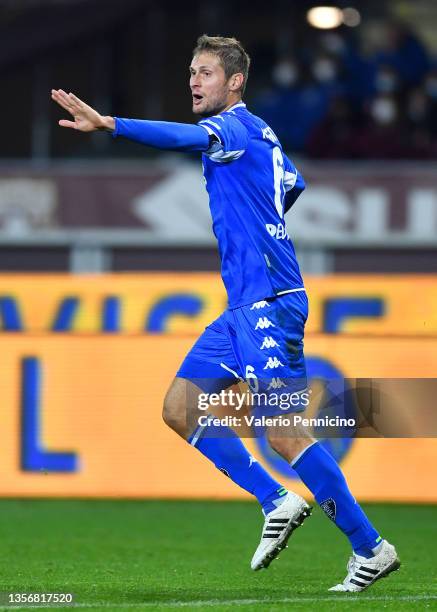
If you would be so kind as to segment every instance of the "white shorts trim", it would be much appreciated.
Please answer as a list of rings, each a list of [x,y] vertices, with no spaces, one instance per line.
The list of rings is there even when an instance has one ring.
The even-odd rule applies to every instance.
[[[291,289],[279,292],[275,295],[281,295],[289,293],[305,291],[307,290],[303,287],[301,288]]]

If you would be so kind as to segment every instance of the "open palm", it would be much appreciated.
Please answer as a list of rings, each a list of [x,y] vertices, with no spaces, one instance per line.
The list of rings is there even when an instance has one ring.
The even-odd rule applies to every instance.
[[[51,90],[51,98],[71,114],[74,120],[69,120],[63,119],[58,122],[60,126],[86,132],[94,131],[100,129],[105,129],[104,118],[98,112],[71,93],[67,94],[64,90]]]

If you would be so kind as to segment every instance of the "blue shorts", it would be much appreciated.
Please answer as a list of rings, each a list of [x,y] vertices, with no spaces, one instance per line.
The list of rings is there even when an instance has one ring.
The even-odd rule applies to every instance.
[[[217,319],[205,329],[184,360],[176,376],[188,379],[207,393],[216,393],[235,384],[237,379],[247,381],[252,391],[263,393],[299,393],[307,388],[306,369],[303,348],[304,329],[308,314],[308,300],[305,290],[300,290],[231,310],[227,310]],[[290,409],[285,412],[296,412],[305,409],[296,403],[295,409]],[[270,414],[278,414],[274,410]]]

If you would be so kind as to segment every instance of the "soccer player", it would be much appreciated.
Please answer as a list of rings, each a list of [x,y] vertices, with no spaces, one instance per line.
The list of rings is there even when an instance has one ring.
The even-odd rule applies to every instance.
[[[52,90],[52,99],[72,115],[72,120],[59,120],[61,126],[84,132],[109,130],[115,138],[124,137],[158,149],[202,152],[203,169],[215,234],[220,252],[222,277],[228,294],[228,309],[204,331],[184,360],[166,395],[163,414],[164,421],[238,485],[256,497],[265,515],[261,539],[251,562],[252,570],[266,568],[285,546],[291,534],[311,512],[304,499],[283,487],[251,456],[238,436],[226,426],[208,420],[200,426],[189,427],[193,401],[200,393],[228,389],[238,379],[247,380],[253,388],[269,393],[286,389],[303,394],[306,387],[306,374],[303,350],[303,338],[308,306],[307,297],[292,243],[285,228],[284,216],[305,188],[304,180],[285,153],[272,129],[260,118],[250,113],[242,99],[247,82],[250,59],[237,39],[202,35],[198,40],[189,69],[193,113],[201,118],[196,125],[120,118],[101,115],[74,95],[61,90]],[[339,466],[320,444],[304,431],[284,436],[272,429],[267,432],[270,445],[293,467],[326,514],[349,539],[353,551],[344,581],[330,590],[361,592],[378,579],[398,568],[400,564],[394,547],[381,537],[352,496]]]

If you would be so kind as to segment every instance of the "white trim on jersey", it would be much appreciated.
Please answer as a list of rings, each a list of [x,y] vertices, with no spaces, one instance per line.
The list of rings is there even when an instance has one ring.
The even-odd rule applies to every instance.
[[[201,120],[200,125],[204,126],[207,125],[208,125],[219,130],[223,129],[216,123],[214,123],[211,119]]]
[[[210,136],[216,136],[218,143],[212,143],[211,147],[204,153],[214,162],[221,163],[228,163],[241,157],[245,153],[245,149],[241,150],[228,151],[224,151],[217,146],[219,144],[223,147],[223,142],[220,135],[221,127],[211,119],[220,119],[224,122],[224,118],[220,115],[216,115],[198,122],[198,125],[204,128]],[[225,112],[233,112],[233,109],[240,107],[246,107],[246,103],[238,102]]]
[[[198,125],[206,130],[209,135],[216,136],[219,140],[219,137],[208,125],[201,123],[198,124]]]
[[[231,107],[226,111],[223,112],[230,112],[234,110],[235,108],[242,107],[246,107],[246,105],[243,101],[237,103]]]
[[[206,155],[215,162],[220,163],[224,163],[232,161],[237,159],[241,157],[245,152],[245,150],[225,151],[222,149],[217,151],[205,152],[205,156]]]
[[[202,123],[197,124],[206,130],[209,136],[214,136],[216,139],[209,148],[208,151],[215,150],[217,150],[217,145],[223,148],[223,144],[221,139],[219,135],[212,129],[207,125]]]
[[[297,179],[297,171],[294,173],[286,171],[285,170],[284,177],[284,185],[285,189],[287,192],[293,189],[296,183]]]
[[[211,126],[218,127],[211,121],[199,123],[198,125],[204,128],[210,136],[214,136],[217,138],[217,142],[213,142],[209,149],[205,153],[209,158],[218,163],[227,163],[237,159],[244,154],[245,150],[223,151],[223,143],[218,133],[213,130]]]
[[[220,135],[217,130],[215,132],[214,129],[210,126],[217,127],[214,123],[210,122],[211,123],[201,122],[197,125],[204,128],[210,136],[215,136],[217,140],[217,143],[213,143],[213,145],[206,153],[207,155],[209,150],[214,152],[217,150],[217,146],[213,146],[218,144],[223,147],[223,143],[221,138]]]

